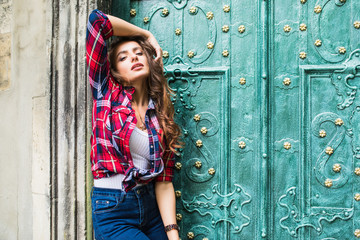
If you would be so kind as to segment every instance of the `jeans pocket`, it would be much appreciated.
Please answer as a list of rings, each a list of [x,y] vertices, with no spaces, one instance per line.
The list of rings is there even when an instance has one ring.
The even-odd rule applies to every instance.
[[[119,204],[119,200],[117,197],[113,196],[94,195],[92,201],[92,210],[94,214],[97,214],[109,212],[117,208]]]

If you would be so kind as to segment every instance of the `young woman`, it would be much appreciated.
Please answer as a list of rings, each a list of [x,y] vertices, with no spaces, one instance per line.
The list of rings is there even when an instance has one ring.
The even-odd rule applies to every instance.
[[[92,214],[96,240],[107,239],[151,240],[174,239],[179,239],[176,217],[175,198],[174,189],[172,184],[175,148],[182,147],[179,143],[180,129],[173,120],[174,110],[170,100],[170,91],[163,73],[161,48],[151,33],[118,18],[105,14],[98,10],[94,10],[90,15],[87,30],[86,48],[90,82],[93,98],[91,149],[92,172],[94,177],[94,186],[92,194]],[[109,55],[106,42],[112,35],[121,37],[113,42]]]

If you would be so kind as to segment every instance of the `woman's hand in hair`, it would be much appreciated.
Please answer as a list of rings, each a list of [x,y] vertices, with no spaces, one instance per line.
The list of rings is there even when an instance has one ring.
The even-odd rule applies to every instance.
[[[154,48],[156,52],[155,61],[159,62],[162,66],[162,50],[156,39],[151,32],[148,31],[147,38],[147,39],[149,42]]]
[[[147,30],[141,28],[117,17],[109,15],[107,15],[112,25],[115,37],[116,36],[129,36],[142,35],[146,37],[149,42],[154,48],[156,52],[155,61],[160,62],[158,63],[162,64],[162,50],[160,46],[155,38],[151,32]]]

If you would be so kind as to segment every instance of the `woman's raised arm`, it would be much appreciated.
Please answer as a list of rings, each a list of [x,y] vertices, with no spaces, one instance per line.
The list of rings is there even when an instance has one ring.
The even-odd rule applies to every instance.
[[[108,16],[108,17],[113,27],[113,34],[116,36],[127,36],[140,35],[145,36],[150,43],[155,49],[156,53],[156,57],[155,60],[158,61],[162,59],[162,52],[161,48],[152,33],[146,30],[136,26],[119,18],[109,15]]]

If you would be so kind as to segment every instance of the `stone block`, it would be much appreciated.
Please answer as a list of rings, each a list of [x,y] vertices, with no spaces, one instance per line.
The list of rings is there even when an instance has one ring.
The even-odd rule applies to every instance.
[[[10,88],[11,72],[11,33],[2,33],[4,34],[0,34],[0,91],[6,90],[6,89]]]
[[[10,32],[11,30],[12,9],[12,0],[0,0],[0,34]]]

